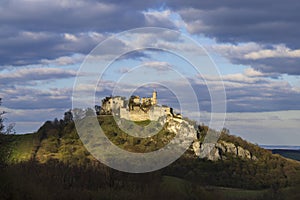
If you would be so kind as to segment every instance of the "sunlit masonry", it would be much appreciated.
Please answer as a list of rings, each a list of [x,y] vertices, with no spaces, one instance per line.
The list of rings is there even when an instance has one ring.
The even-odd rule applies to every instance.
[[[171,117],[176,119],[180,121],[182,118],[181,114],[173,112],[173,108],[169,107],[165,105],[159,105],[157,99],[157,92],[153,90],[152,97],[144,97],[140,98],[139,96],[131,96],[128,101],[125,97],[117,96],[107,97],[102,100],[102,105],[99,111],[101,115],[102,114],[111,114],[113,113],[121,118],[133,121],[143,121],[147,120],[156,121],[161,117]]]

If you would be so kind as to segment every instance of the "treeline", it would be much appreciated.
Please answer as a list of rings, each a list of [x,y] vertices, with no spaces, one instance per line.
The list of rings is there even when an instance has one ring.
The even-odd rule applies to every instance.
[[[0,199],[20,199],[24,200],[29,199],[90,199],[221,199],[292,199],[297,199],[297,185],[288,188],[288,194],[285,188],[275,188],[267,186],[262,190],[261,186],[255,186],[256,180],[249,180],[250,176],[246,178],[245,174],[239,178],[239,172],[235,175],[231,172],[238,171],[235,166],[240,165],[243,169],[248,164],[234,163],[229,167],[230,163],[215,162],[201,160],[198,162],[192,162],[186,158],[182,158],[166,168],[155,172],[143,174],[132,174],[120,172],[109,168],[98,162],[91,162],[84,165],[72,165],[66,164],[55,159],[51,159],[42,164],[34,160],[6,166],[1,168],[0,175]],[[231,197],[228,193],[236,191],[230,189],[224,190],[223,186],[230,187],[242,187],[249,188],[250,184],[254,184],[250,187],[261,190],[240,190],[236,193],[240,195]],[[269,173],[269,181],[275,174]],[[168,177],[177,177],[178,179],[166,179]],[[252,196],[248,196],[250,191]]]

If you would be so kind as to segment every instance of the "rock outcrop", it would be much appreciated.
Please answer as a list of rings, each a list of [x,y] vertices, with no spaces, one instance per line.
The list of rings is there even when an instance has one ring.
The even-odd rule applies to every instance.
[[[193,149],[196,155],[200,158],[206,158],[213,161],[219,160],[226,159],[226,156],[230,155],[242,158],[242,159],[246,159],[257,160],[257,158],[248,150],[229,142],[221,141],[217,143],[203,143],[203,144],[199,141],[194,141],[193,145]]]
[[[220,149],[216,148],[215,144],[211,143],[206,143],[202,144],[198,141],[193,143],[193,148],[196,155],[200,158],[207,158],[209,160],[219,160],[220,158],[219,150]]]
[[[191,142],[195,140],[197,135],[197,133],[194,126],[190,124],[186,121],[181,119],[172,117],[167,117],[164,122],[168,123],[167,124],[167,130],[176,134],[180,134],[179,140],[178,142],[182,144],[186,144],[189,143],[190,146]]]
[[[197,132],[194,126],[189,123],[189,122],[185,120],[172,117],[168,117],[166,118],[160,118],[159,122],[163,125],[163,124],[167,124],[166,128],[167,130],[176,134],[180,134],[180,138],[177,142],[183,146],[186,146],[187,143],[193,141],[192,145],[195,155],[201,158],[205,158],[212,161],[223,160],[229,156],[233,156],[243,158],[241,159],[257,160],[257,158],[248,150],[236,145],[233,143],[221,140],[216,143],[208,143],[210,142],[201,143],[197,138]]]

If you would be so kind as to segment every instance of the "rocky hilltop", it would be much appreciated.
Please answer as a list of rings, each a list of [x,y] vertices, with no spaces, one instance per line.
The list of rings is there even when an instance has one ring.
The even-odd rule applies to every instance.
[[[220,134],[213,130],[209,130],[211,132],[207,135],[214,135],[215,139],[213,140],[204,140],[207,131],[201,135],[199,128],[195,123],[187,119],[182,119],[181,115],[173,113],[173,109],[167,106],[158,106],[157,92],[153,90],[152,97],[145,97],[141,98],[138,96],[131,96],[127,101],[125,97],[116,96],[112,97],[107,97],[102,100],[102,105],[98,107],[98,115],[107,115],[105,116],[113,115],[121,119],[119,119],[118,125],[122,124],[123,128],[132,131],[139,132],[143,132],[143,129],[135,130],[130,130],[133,128],[126,125],[128,120],[138,122],[150,120],[152,121],[156,121],[162,126],[164,126],[164,130],[173,134],[174,137],[164,138],[164,144],[166,144],[176,136],[180,136],[180,140],[176,142],[184,146],[187,141],[192,141],[192,145],[195,155],[202,159],[205,158],[213,161],[226,159],[230,156],[235,156],[244,159],[256,160],[258,158],[253,153],[237,144],[234,144],[229,141],[218,140]],[[156,145],[161,142],[155,141],[153,138],[147,143]],[[152,126],[152,132],[158,132],[155,126]],[[127,147],[130,146],[128,142],[125,142]],[[124,145],[117,142],[116,145]],[[122,136],[127,138],[123,132]]]
[[[187,120],[172,118],[171,117],[166,120],[167,124],[166,129],[176,135],[179,134],[184,135],[182,136],[188,140],[192,139],[192,147],[194,154],[200,158],[214,161],[226,159],[231,156],[242,158],[242,159],[257,160],[257,157],[253,153],[239,145],[229,141],[225,141],[221,139],[217,139],[214,143],[210,142],[205,142],[204,138],[202,141],[199,137],[200,132],[199,127],[193,125]],[[215,132],[214,130],[210,130],[211,132]]]

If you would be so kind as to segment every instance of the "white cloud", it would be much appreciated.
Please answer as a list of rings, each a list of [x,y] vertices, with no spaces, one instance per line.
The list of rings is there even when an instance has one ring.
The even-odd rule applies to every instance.
[[[220,44],[212,45],[210,48],[208,45],[209,50],[216,52],[228,58],[238,58],[240,59],[246,57],[244,56],[252,52],[256,52],[261,50],[262,48],[262,46],[258,44],[253,42],[248,42],[250,43],[241,43],[236,45],[232,44]]]
[[[78,39],[74,34],[66,33],[65,32],[64,37],[65,39],[71,41],[76,42]]]
[[[171,70],[172,67],[171,66],[168,62],[156,61],[148,61],[141,64],[147,67],[152,68],[158,71],[167,71]]]
[[[57,68],[52,68],[38,67],[36,68],[23,68],[15,70],[0,74],[0,83],[4,85],[10,85],[19,84],[24,85],[25,83],[27,84],[34,81],[52,80],[55,79],[55,80],[65,78],[75,77],[77,73],[76,71]]]
[[[246,76],[251,77],[260,77],[265,76],[265,74],[252,68],[248,68],[244,70],[246,71],[244,72]]]
[[[283,74],[295,75],[299,75],[299,67],[300,53],[300,49],[293,50],[289,48],[282,44],[278,45],[268,45],[268,46],[257,43],[249,42],[251,43],[229,44],[218,44],[207,47],[211,53],[216,53],[226,58],[233,64],[237,64],[246,66],[250,66],[272,78],[277,78]]]
[[[48,59],[43,59],[41,60],[41,64],[53,65],[62,66],[76,64],[80,63],[84,60],[85,56],[86,55],[80,54],[75,54],[71,56],[64,56],[53,59],[52,60]]]
[[[150,10],[142,12],[143,13],[145,17],[147,27],[148,26],[154,26],[159,23],[161,24],[161,27],[166,27],[173,26],[173,23],[170,18],[172,12],[170,11],[172,10],[165,10],[161,11],[153,10]]]
[[[269,58],[300,58],[300,49],[293,50],[287,47],[283,44],[276,45],[272,45],[272,46],[267,48],[263,45],[259,44],[260,43],[248,42],[250,43],[230,44],[217,44],[210,47],[207,47],[210,49],[221,54],[222,55],[228,58],[243,59],[248,59],[255,60]]]
[[[245,59],[252,59],[252,60],[268,58],[276,58],[274,57],[281,58],[300,58],[300,49],[293,50],[289,48],[284,45],[273,45],[273,49],[262,49],[257,51],[253,51],[246,54],[244,56]]]
[[[227,87],[232,87],[233,85],[231,84],[235,84],[240,86],[238,87],[245,86],[245,84],[251,84],[260,82],[261,83],[270,83],[270,80],[265,77],[268,77],[268,74],[263,73],[252,68],[246,68],[243,73],[239,73],[231,74],[221,75],[221,79],[220,78],[213,75],[203,75],[199,76],[200,79],[195,81],[204,84],[208,83],[209,84],[215,84],[219,85],[221,80],[222,80]]]

